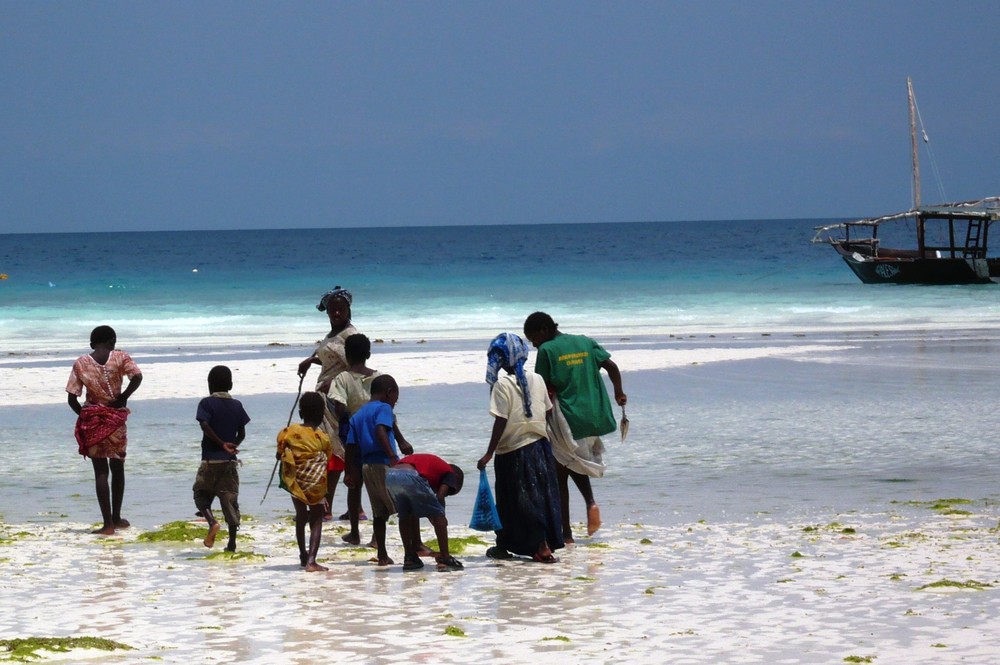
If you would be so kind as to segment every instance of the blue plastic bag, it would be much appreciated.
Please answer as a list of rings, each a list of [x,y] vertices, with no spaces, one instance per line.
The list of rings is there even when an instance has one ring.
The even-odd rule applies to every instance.
[[[499,531],[502,527],[490,485],[486,470],[482,469],[480,473],[480,481],[469,528],[478,531]]]

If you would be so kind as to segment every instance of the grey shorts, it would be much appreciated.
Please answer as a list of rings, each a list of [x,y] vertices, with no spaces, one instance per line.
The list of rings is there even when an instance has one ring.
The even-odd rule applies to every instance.
[[[400,517],[407,517],[413,515],[417,517],[430,518],[445,515],[445,508],[440,502],[426,479],[421,476],[415,469],[402,469],[390,468],[387,472],[385,481],[387,489],[394,503]]]
[[[387,518],[396,512],[395,506],[386,486],[386,478],[388,466],[384,464],[366,464],[362,466],[363,479],[369,496],[372,512],[374,518]]]

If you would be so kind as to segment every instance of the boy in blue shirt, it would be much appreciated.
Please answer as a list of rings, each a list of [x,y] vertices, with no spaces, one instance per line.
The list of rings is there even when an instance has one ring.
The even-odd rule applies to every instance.
[[[208,376],[210,395],[199,402],[196,417],[200,424],[203,434],[201,445],[202,458],[193,488],[195,506],[208,522],[209,532],[203,542],[205,546],[211,548],[221,527],[211,510],[212,501],[217,495],[229,530],[229,539],[226,550],[232,552],[236,551],[236,535],[240,522],[240,512],[238,504],[239,481],[237,456],[238,447],[245,437],[245,425],[251,421],[241,403],[230,396],[229,392],[232,388],[232,373],[228,367],[219,365],[212,368]]]
[[[391,375],[384,374],[375,378],[371,385],[371,400],[359,409],[350,420],[350,427],[345,448],[349,464],[353,458],[360,461],[364,483],[367,488],[373,516],[373,529],[377,550],[378,566],[386,566],[394,563],[386,551],[386,526],[388,518],[397,511],[386,487],[386,473],[389,467],[395,465],[400,460],[394,430],[395,417],[393,411],[399,397],[399,387]],[[406,444],[403,452],[412,453],[412,447]]]

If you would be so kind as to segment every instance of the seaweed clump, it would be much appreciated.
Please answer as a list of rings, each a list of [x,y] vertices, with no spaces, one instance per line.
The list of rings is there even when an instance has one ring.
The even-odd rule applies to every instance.
[[[107,651],[122,650],[135,650],[132,646],[104,638],[86,637],[45,637],[19,638],[0,640],[0,660],[11,662],[30,662],[44,657],[37,652],[41,650],[64,653],[76,649],[95,649]]]
[[[137,536],[137,541],[150,542],[186,542],[194,540],[203,540],[208,534],[208,526],[198,526],[186,521],[175,521],[162,525],[158,530],[143,532]]]

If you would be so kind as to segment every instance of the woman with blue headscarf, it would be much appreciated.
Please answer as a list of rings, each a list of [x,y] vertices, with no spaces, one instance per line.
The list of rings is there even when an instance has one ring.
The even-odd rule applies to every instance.
[[[491,386],[490,413],[495,419],[487,452],[476,464],[481,471],[494,458],[496,504],[502,527],[496,534],[496,546],[487,549],[487,556],[496,559],[508,559],[514,554],[532,557],[535,561],[554,564],[557,560],[552,551],[563,547],[560,504],[554,457],[546,433],[546,415],[552,406],[545,383],[540,376],[525,368],[529,348],[521,337],[512,333],[501,333],[491,343],[487,352],[486,382]]]

